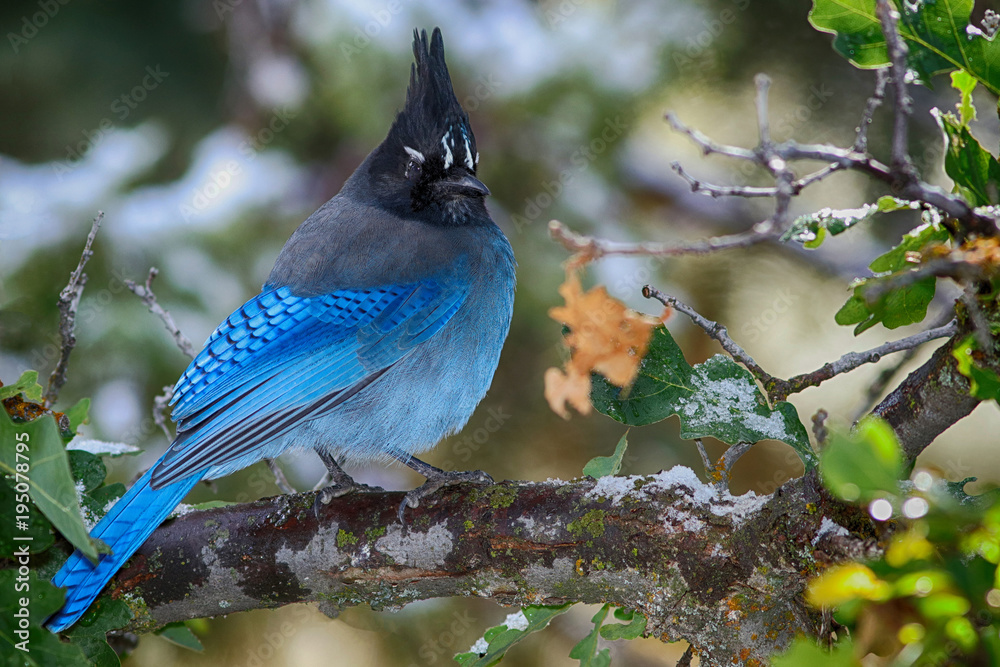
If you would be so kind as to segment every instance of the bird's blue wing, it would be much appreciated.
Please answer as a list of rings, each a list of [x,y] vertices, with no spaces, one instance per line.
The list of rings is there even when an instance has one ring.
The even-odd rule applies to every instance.
[[[173,416],[178,425],[178,436],[153,474],[153,486],[157,488],[211,467],[246,457],[301,422],[325,415],[382,375],[413,348],[438,332],[458,310],[466,298],[466,288],[459,280],[427,279],[412,284],[359,290],[340,290],[320,296],[296,296],[287,288],[268,289],[242,306],[221,324],[179,380],[173,393]]]

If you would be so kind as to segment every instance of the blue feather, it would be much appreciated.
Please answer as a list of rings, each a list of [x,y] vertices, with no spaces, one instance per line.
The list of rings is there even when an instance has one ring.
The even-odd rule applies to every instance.
[[[73,553],[51,581],[56,586],[66,588],[66,602],[61,610],[47,620],[46,626],[54,632],[62,631],[78,620],[112,577],[178,504],[201,477],[195,476],[158,490],[151,489],[149,485],[152,475],[152,467],[115,504],[93,529],[90,536],[101,539],[111,547],[112,554],[100,556],[97,566],[79,551]]]

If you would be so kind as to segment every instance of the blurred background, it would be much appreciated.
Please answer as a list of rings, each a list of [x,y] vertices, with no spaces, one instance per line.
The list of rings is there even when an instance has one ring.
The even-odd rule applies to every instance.
[[[543,371],[563,360],[559,327],[546,314],[556,304],[567,252],[549,239],[545,225],[555,217],[577,230],[618,240],[680,241],[743,230],[769,215],[768,201],[716,200],[693,194],[668,166],[677,159],[696,177],[722,183],[767,184],[765,175],[719,158],[706,159],[662,120],[666,109],[718,140],[752,147],[756,140],[752,78],[759,71],[772,76],[771,125],[775,138],[849,145],[875,75],[853,69],[807,21],[808,3],[786,0],[509,1],[153,0],[148,2],[35,0],[0,5],[0,241],[0,379],[11,383],[25,368],[50,373],[58,353],[56,297],[76,264],[93,216],[105,212],[83,299],[63,407],[86,395],[94,400],[86,436],[140,445],[146,454],[110,461],[110,477],[127,483],[161,454],[168,441],[150,420],[152,402],[188,365],[157,319],[121,283],[126,277],[142,282],[151,266],[161,269],[154,291],[197,347],[233,309],[258,291],[283,243],[299,223],[336,191],[369,151],[381,141],[405,97],[413,27],[441,26],[456,92],[472,119],[492,215],[511,240],[519,263],[514,322],[492,389],[462,434],[442,443],[426,460],[443,468],[486,470],[497,479],[573,479],[592,456],[609,454],[625,429],[600,414],[563,421],[549,410],[542,396]],[[682,260],[607,259],[589,268],[587,277],[640,311],[661,312],[638,293],[646,282],[677,295],[728,330],[770,373],[784,377],[815,369],[827,361],[916,331],[875,328],[856,338],[832,319],[849,294],[848,283],[915,222],[905,212],[875,219],[813,251],[771,245]],[[298,606],[215,619],[198,625],[206,653],[196,655],[157,637],[144,637],[127,665],[445,665],[511,611],[480,600],[440,600],[414,604],[395,614],[353,608],[332,622],[312,607]],[[996,406],[984,404],[931,447],[920,462],[955,480],[976,474],[980,488],[1000,480],[1000,465],[987,449],[1000,428]],[[674,418],[633,432],[623,474],[647,474],[682,463],[704,474],[693,443],[679,440]],[[847,428],[880,371],[895,364],[891,358],[791,398],[805,424],[820,406]],[[511,652],[504,665],[569,665],[568,650],[586,633],[593,610],[581,606]],[[926,179],[944,185],[941,139],[927,110],[956,103],[946,79],[916,92],[912,153]],[[790,447],[762,442],[737,464],[734,492],[768,493],[802,469]],[[858,175],[842,174],[808,191],[794,203],[796,213],[858,206],[885,193]],[[196,490],[188,500],[251,499],[278,492],[263,464]],[[619,665],[673,664],[685,647],[649,639],[611,645]],[[720,351],[702,332],[676,314],[668,323],[692,364]],[[279,462],[300,490],[316,484],[323,469],[314,455],[288,455]],[[399,468],[351,470],[362,481],[400,490],[423,480]],[[999,142],[994,100],[983,97],[975,133],[993,151]],[[889,118],[880,111],[870,138],[874,153],[886,155]],[[927,323],[949,310],[956,292],[942,283]],[[710,454],[721,455],[723,446],[709,441]],[[927,359],[927,348],[902,373]]]

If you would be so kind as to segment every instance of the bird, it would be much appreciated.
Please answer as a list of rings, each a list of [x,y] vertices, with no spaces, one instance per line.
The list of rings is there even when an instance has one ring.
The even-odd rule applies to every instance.
[[[463,482],[490,484],[493,480],[483,471],[443,471],[415,457],[465,425],[491,385],[513,315],[516,263],[509,240],[490,216],[484,201],[491,191],[476,177],[479,157],[469,119],[455,95],[446,63],[441,30],[435,27],[429,41],[426,30],[413,32],[413,60],[405,101],[386,135],[333,197],[306,219],[284,245],[262,290],[222,322],[175,384],[171,401],[177,435],[164,454],[110,509],[90,532],[112,548],[95,563],[76,550],[51,581],[67,591],[64,606],[45,622],[54,633],[67,629],[82,616],[113,576],[200,480],[218,478],[296,447],[316,450],[332,481],[316,502],[324,502],[358,487],[339,464],[399,461],[426,477],[428,482],[406,494],[398,514],[443,486]]]

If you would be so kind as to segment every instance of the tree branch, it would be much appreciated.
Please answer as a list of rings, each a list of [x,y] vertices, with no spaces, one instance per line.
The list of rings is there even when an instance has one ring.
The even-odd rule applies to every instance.
[[[377,610],[398,608],[416,600],[453,596],[476,596],[507,605],[607,602],[641,611],[649,620],[647,632],[668,642],[683,638],[697,646],[703,665],[728,665],[739,656],[765,661],[775,648],[786,646],[798,631],[815,632],[820,618],[799,596],[815,564],[855,557],[870,550],[866,541],[821,529],[821,519],[856,512],[822,496],[814,475],[794,480],[772,497],[732,496],[700,482],[691,470],[680,468],[646,477],[606,477],[596,481],[506,482],[488,487],[464,485],[444,489],[407,514],[405,527],[394,516],[403,493],[357,491],[317,507],[315,492],[190,513],[159,528],[111,584],[112,595],[126,599],[138,614],[128,629],[145,631],[170,622],[305,601],[319,601],[327,614],[365,602]]]
[[[43,403],[46,408],[55,403],[62,387],[65,383],[69,356],[76,345],[75,328],[77,311],[88,276],[82,271],[93,254],[91,248],[104,216],[103,211],[98,211],[86,240],[85,245],[76,269],[72,272],[68,283],[60,293],[58,303],[60,318],[59,332],[61,340],[60,355],[49,379]]]
[[[737,361],[743,364],[765,388],[775,385],[783,381],[766,372],[750,355],[729,336],[727,328],[719,323],[707,319],[691,307],[680,301],[675,297],[664,293],[649,285],[645,285],[642,290],[642,295],[646,298],[653,298],[687,316],[699,327],[720,344],[727,353]]]
[[[556,219],[549,222],[549,230],[552,237],[570,251],[582,256],[590,261],[606,256],[622,255],[677,256],[696,254],[706,254],[726,249],[744,247],[771,240],[777,240],[777,234],[764,233],[753,230],[741,233],[703,239],[684,244],[670,244],[650,242],[631,243],[614,241],[578,234]]]
[[[766,371],[738,344],[729,335],[726,327],[701,315],[693,308],[647,284],[642,291],[644,297],[654,299],[688,316],[693,322],[721,345],[726,352],[738,362],[744,365],[763,386],[772,402],[783,401],[790,395],[820,384],[838,375],[852,371],[865,364],[878,362],[885,355],[915,348],[931,340],[953,336],[958,330],[957,320],[895,341],[891,341],[865,352],[850,352],[812,372],[798,375],[786,380],[773,376]]]
[[[978,404],[980,400],[969,395],[970,387],[969,380],[959,372],[953,353],[956,344],[970,333],[961,326],[959,332],[938,349],[928,361],[912,373],[878,405],[872,410],[873,414],[886,420],[900,439],[904,452],[911,463],[939,435],[970,413]],[[994,372],[1000,371],[997,363],[988,358],[985,366]]]
[[[179,349],[188,357],[192,359],[196,356],[197,351],[187,337],[180,331],[169,312],[160,305],[152,288],[152,282],[158,274],[158,269],[151,267],[144,285],[139,285],[133,281],[126,279],[124,282],[127,288],[142,300],[150,311],[161,319]]]

